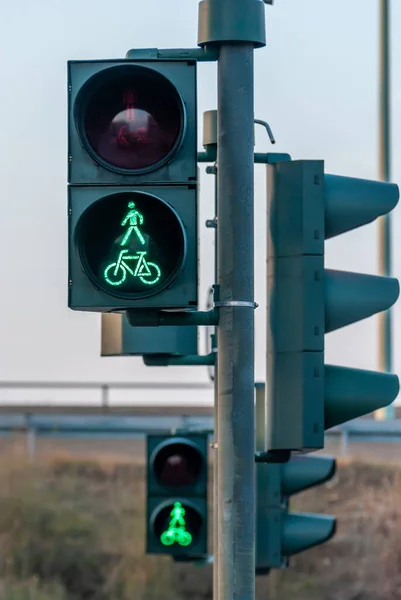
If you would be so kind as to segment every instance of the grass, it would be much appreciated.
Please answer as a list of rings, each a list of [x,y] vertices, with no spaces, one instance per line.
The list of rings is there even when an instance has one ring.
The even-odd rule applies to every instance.
[[[211,600],[212,584],[212,568],[175,564],[167,557],[145,556],[144,551],[145,540],[144,505],[144,465],[102,459],[98,461],[58,457],[33,465],[17,459],[0,468],[0,599],[8,600]],[[361,462],[340,462],[337,477],[325,485],[300,495],[292,503],[293,508],[310,512],[323,512],[338,516],[337,535],[328,543],[292,558],[290,569],[257,578],[257,598],[272,600],[395,600],[401,596],[401,469],[398,465],[388,466],[373,465]]]

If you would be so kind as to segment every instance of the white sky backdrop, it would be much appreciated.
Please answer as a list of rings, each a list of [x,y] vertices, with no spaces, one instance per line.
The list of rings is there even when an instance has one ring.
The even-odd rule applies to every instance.
[[[0,157],[0,191],[1,195],[0,244],[1,249],[0,380],[134,382],[167,381],[208,381],[205,368],[146,368],[140,358],[100,358],[100,315],[70,311],[67,307],[67,240],[66,183],[67,121],[66,62],[70,59],[123,58],[127,50],[134,47],[196,47],[198,2],[194,0],[117,0],[110,2],[102,0],[22,0],[3,3],[0,27],[1,85],[0,96],[1,132]],[[267,47],[255,53],[255,116],[269,121],[278,143],[272,148],[263,129],[257,126],[256,151],[289,152],[293,158],[325,159],[327,172],[370,178],[377,178],[378,82],[378,0],[339,0],[330,3],[319,0],[277,0],[273,7],[266,6]],[[327,336],[326,362],[376,369],[377,320],[373,318]],[[256,379],[265,379],[265,167],[255,166],[256,277],[255,297],[260,306],[256,313]],[[372,225],[327,243],[327,267],[376,273],[376,225]],[[392,1],[392,179],[401,185],[401,1]],[[0,390],[0,401],[88,402],[98,400],[98,393],[41,391],[35,392]],[[198,70],[199,146],[201,150],[203,112],[217,107],[216,64],[200,64]],[[118,393],[113,397],[117,402],[178,401],[209,402],[211,392],[179,392]],[[203,304],[213,276],[213,232],[201,227],[201,297]],[[201,194],[201,222],[213,215],[213,177],[205,175],[202,165]],[[393,212],[393,273],[401,276],[401,207]],[[400,301],[394,311],[394,371],[401,372]]]

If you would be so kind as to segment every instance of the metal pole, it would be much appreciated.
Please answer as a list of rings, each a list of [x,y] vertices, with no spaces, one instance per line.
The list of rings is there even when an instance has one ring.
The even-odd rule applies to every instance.
[[[222,42],[218,62],[218,172],[218,281],[220,288],[220,315],[218,327],[218,471],[219,477],[218,486],[218,600],[255,600],[255,495],[254,366],[254,133],[253,44]]]
[[[391,176],[390,139],[390,69],[389,46],[389,29],[390,25],[389,12],[389,0],[380,0],[380,46],[379,50],[380,78],[379,84],[380,88],[379,141],[379,178],[384,181],[390,181]],[[388,310],[379,314],[378,331],[379,336],[378,345],[378,361],[380,371],[392,372],[392,325],[391,312]],[[378,231],[379,263],[378,268],[379,274],[383,276],[391,276],[391,215],[385,215],[378,220]],[[395,415],[394,405],[376,411],[376,418],[380,420],[393,419]]]
[[[213,468],[213,518],[214,522],[213,533],[213,553],[214,557],[213,570],[213,600],[216,600],[218,596],[218,575],[219,571],[218,550],[218,525],[219,521],[218,498],[218,491],[219,487],[218,480],[218,457],[217,453],[218,443],[218,432],[217,430],[218,416],[218,353],[216,351],[215,356],[214,383],[214,444],[215,446]],[[214,282],[218,282],[218,244],[217,223],[215,229],[215,245],[214,268]],[[215,195],[214,212],[215,219],[217,219],[218,209],[217,199],[218,193],[217,171],[214,177],[214,191]]]
[[[30,416],[28,413],[26,416],[26,436],[28,455],[30,461],[34,461],[36,453],[36,430],[34,425],[32,425]]]

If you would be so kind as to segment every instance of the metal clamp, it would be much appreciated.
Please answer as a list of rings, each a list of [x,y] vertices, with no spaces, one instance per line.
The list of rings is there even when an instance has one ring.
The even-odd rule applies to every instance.
[[[259,305],[255,302],[247,301],[238,301],[233,300],[229,301],[219,301],[214,303],[215,308],[226,307],[245,307],[252,308],[256,309]]]

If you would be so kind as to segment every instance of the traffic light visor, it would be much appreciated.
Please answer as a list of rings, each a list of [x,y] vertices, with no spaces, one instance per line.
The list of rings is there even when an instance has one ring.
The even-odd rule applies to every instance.
[[[75,117],[82,141],[94,160],[109,169],[128,174],[142,173],[156,169],[169,160],[181,143],[185,128],[185,114],[182,100],[178,92],[168,79],[156,71],[146,67],[134,65],[125,65],[107,69],[91,77],[81,90],[75,104]]]
[[[96,286],[118,297],[125,298],[142,298],[158,293],[170,285],[180,272],[184,263],[186,254],[186,238],[181,220],[173,208],[163,200],[150,194],[139,192],[122,192],[102,197],[87,208],[79,219],[75,233],[78,253],[83,269]]]

